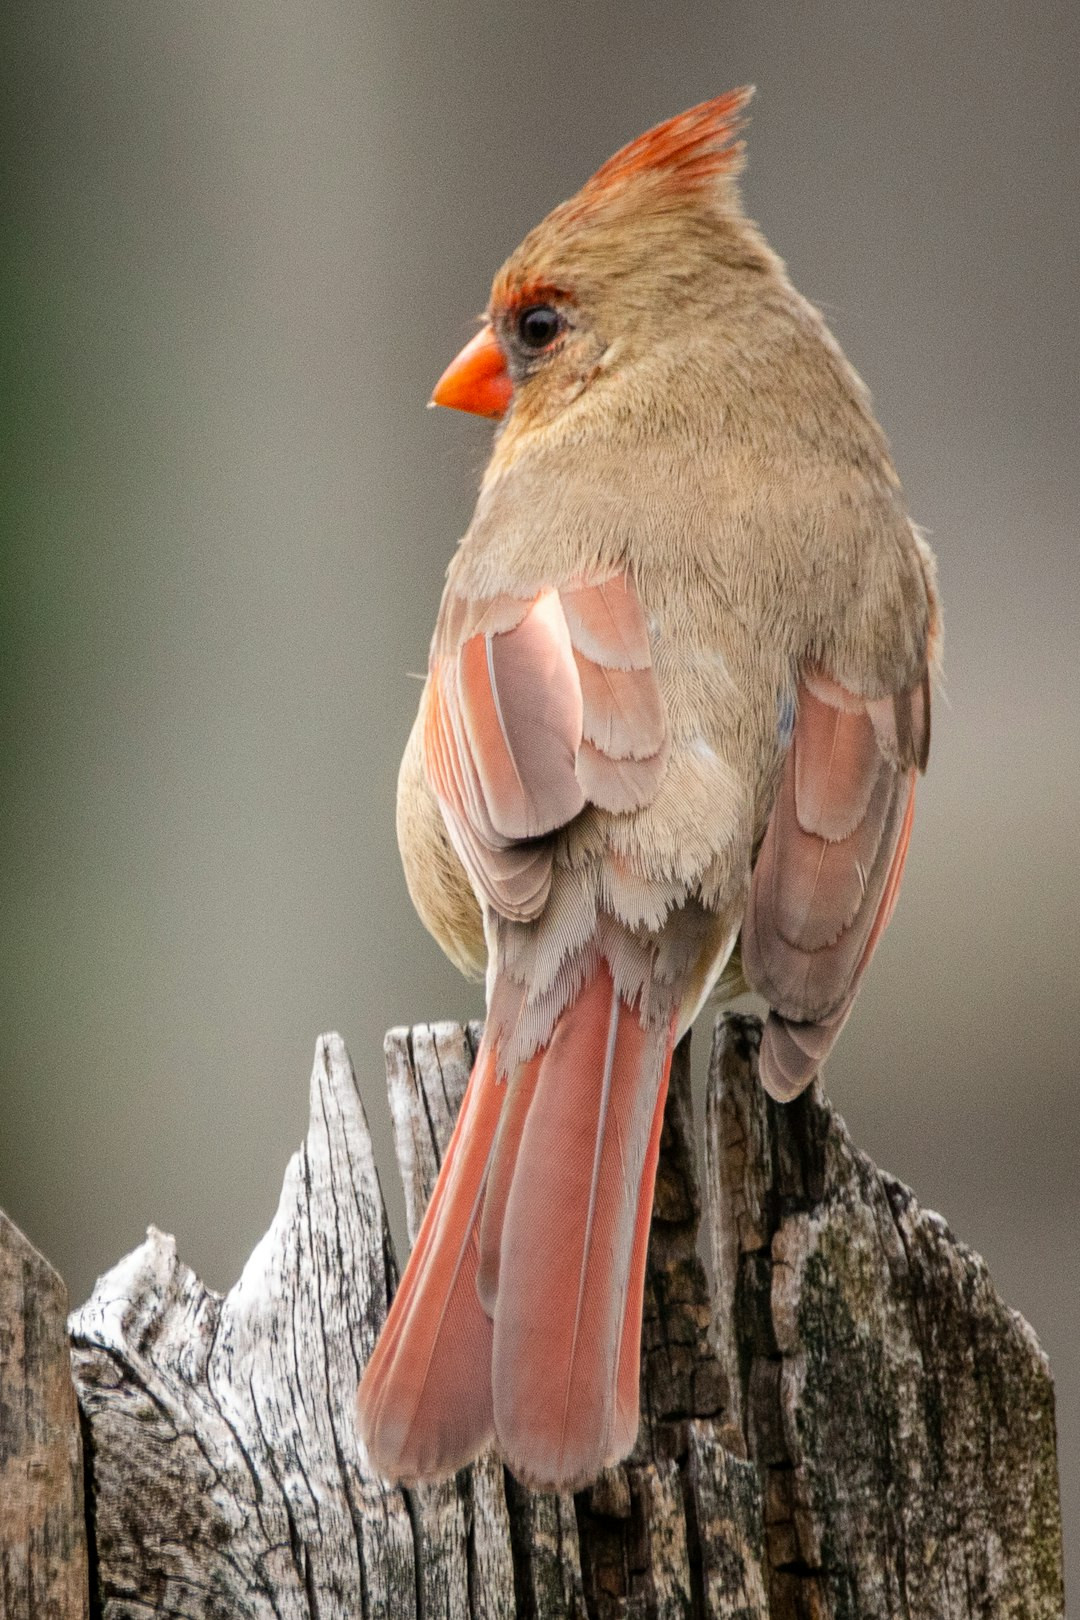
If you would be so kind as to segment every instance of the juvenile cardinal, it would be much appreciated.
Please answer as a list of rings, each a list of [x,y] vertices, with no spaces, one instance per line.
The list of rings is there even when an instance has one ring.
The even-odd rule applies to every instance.
[[[418,717],[401,766],[397,827],[409,889],[421,917],[455,964],[487,979],[486,1032],[436,1189],[358,1395],[362,1434],[373,1463],[388,1478],[411,1482],[450,1474],[493,1440],[513,1473],[538,1488],[574,1489],[632,1449],[637,1432],[641,1310],[654,1178],[672,1049],[718,982],[748,984],[769,1003],[759,1068],[769,1094],[786,1101],[806,1087],[835,1041],[896,900],[930,728],[928,675],[939,640],[933,557],[913,527],[865,389],[739,203],[740,117],[750,93],[743,89],[695,107],[632,141],[527,236],[495,277],[485,324],[438,381],[433,402],[502,419],[473,519],[450,564]]]

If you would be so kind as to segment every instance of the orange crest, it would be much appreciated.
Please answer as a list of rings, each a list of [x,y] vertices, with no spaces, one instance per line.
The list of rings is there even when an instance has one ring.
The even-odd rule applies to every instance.
[[[719,175],[737,173],[742,165],[744,143],[735,139],[744,124],[743,112],[754,92],[753,86],[745,86],[698,104],[649,130],[619,150],[599,168],[578,194],[582,202],[600,201],[631,182],[650,177],[674,190],[691,190],[704,185]]]

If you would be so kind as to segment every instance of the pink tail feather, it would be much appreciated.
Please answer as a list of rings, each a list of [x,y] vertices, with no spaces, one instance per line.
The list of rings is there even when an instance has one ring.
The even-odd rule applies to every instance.
[[[619,998],[606,965],[600,967],[561,1016],[548,1046],[519,1068],[508,1088],[496,1079],[495,1053],[483,1044],[428,1211],[358,1394],[361,1429],[372,1462],[385,1477],[405,1481],[441,1477],[464,1465],[497,1433],[500,1450],[517,1476],[541,1488],[571,1489],[632,1448],[637,1433],[641,1318],[651,1207],[672,1047],[672,1029],[644,1030],[636,1011]]]
[[[635,1445],[640,1421],[639,1403],[642,1323],[647,1258],[655,1184],[663,1122],[671,1068],[672,1048],[669,1042],[655,1105],[651,1132],[641,1179],[629,1278],[619,1352],[616,1398],[616,1423],[613,1441],[613,1453],[617,1458],[626,1455]]]
[[[478,1233],[482,1195],[505,1090],[496,1080],[494,1055],[486,1042],[481,1046],[434,1192],[382,1332],[360,1383],[358,1397],[361,1434],[373,1464],[384,1477],[405,1482],[447,1476],[475,1456],[491,1438],[493,1427],[491,1383],[492,1325],[477,1297]]]
[[[519,1067],[510,1083],[495,1141],[480,1227],[480,1252],[477,1287],[482,1307],[494,1319],[498,1288],[502,1227],[513,1178],[517,1167],[521,1138],[536,1089],[544,1054],[543,1049]]]
[[[638,1013],[619,998],[606,965],[601,967],[561,1017],[539,1065],[530,1106],[511,1144],[515,1157],[498,1238],[492,1374],[495,1424],[500,1450],[515,1475],[540,1488],[567,1490],[581,1484],[631,1448],[636,1435],[641,1302],[662,1103],[671,1057],[671,1030],[643,1030]]]

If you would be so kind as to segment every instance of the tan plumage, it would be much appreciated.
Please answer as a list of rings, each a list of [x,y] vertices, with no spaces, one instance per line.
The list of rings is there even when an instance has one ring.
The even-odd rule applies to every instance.
[[[627,1451],[636,1433],[641,1294],[657,1137],[672,1047],[725,969],[741,928],[743,974],[771,1005],[760,1065],[768,1089],[786,1099],[807,1085],[847,1017],[861,974],[894,904],[910,828],[914,775],[927,761],[929,676],[940,642],[932,557],[907,518],[897,479],[863,387],[737,201],[735,131],[745,91],[689,111],[629,145],[529,235],[496,277],[484,334],[439,384],[448,401],[490,413],[508,405],[469,529],[451,562],[420,713],[402,768],[397,823],[411,895],[431,932],[466,971],[487,962],[488,1016],[465,1153],[460,1132],[359,1398],[363,1431],[374,1461],[391,1477],[426,1477],[455,1468],[494,1435],[512,1468],[532,1483],[568,1488]],[[454,1404],[450,1428],[434,1407]]]

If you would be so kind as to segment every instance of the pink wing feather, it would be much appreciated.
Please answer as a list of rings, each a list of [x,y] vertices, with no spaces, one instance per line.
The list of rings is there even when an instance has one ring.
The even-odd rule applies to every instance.
[[[653,797],[666,761],[666,718],[652,667],[647,631],[632,579],[624,573],[595,584],[541,592],[530,604],[497,599],[498,613],[450,599],[432,663],[424,737],[426,768],[440,800],[449,833],[478,894],[502,916],[525,922],[539,915],[550,892],[551,848],[542,839],[574,818],[590,802],[612,810],[635,809]]]
[[[743,966],[748,982],[771,1002],[759,1060],[763,1083],[779,1100],[788,1100],[808,1085],[836,1039],[850,1011],[862,975],[895,904],[910,834],[916,769],[924,768],[929,742],[928,678],[893,698],[867,701],[820,674],[807,674],[800,689],[796,724],[774,809],[756,861],[742,934]]]

